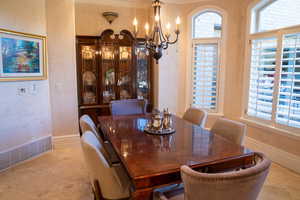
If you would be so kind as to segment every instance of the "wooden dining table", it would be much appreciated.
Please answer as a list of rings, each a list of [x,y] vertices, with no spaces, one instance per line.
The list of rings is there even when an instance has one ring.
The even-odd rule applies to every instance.
[[[219,135],[213,134],[207,130],[195,125],[176,116],[172,116],[176,132],[172,134],[163,136],[155,135],[151,135],[144,132],[144,129],[151,117],[150,115],[131,115],[127,116],[102,116],[98,117],[99,127],[107,140],[113,147],[120,160],[127,171],[133,185],[132,194],[132,199],[137,200],[145,200],[152,199],[153,190],[157,188],[181,182],[180,169],[181,165],[187,165],[196,170],[204,170],[208,172],[217,172],[229,170],[247,166],[251,166],[254,161],[254,152],[242,146],[235,144]]]

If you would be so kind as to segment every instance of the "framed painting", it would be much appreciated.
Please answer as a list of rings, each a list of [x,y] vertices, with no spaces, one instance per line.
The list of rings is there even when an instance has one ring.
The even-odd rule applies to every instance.
[[[36,80],[42,80],[47,79],[47,69],[46,46],[46,37],[38,35],[23,33],[1,29],[0,30],[0,81],[13,81]]]

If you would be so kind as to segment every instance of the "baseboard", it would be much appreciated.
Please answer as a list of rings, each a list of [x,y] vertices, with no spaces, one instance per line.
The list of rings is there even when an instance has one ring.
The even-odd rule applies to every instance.
[[[249,137],[246,137],[245,144],[245,146],[255,151],[263,152],[265,154],[274,162],[275,162],[287,168],[300,174],[300,157],[298,156],[282,150],[278,148],[272,146],[261,142]]]
[[[53,144],[54,148],[59,147],[57,146],[61,146],[73,144],[78,144],[79,141],[80,143],[80,138],[79,134],[73,134],[73,135],[57,136],[53,137]]]
[[[44,153],[52,150],[52,137],[50,136],[45,136],[47,137],[40,138],[36,140],[30,142],[13,148],[5,151],[6,152],[0,152],[0,171],[2,171],[16,165],[20,163],[38,156]]]
[[[53,136],[53,141],[58,141],[67,139],[78,138],[79,136],[79,134],[73,134],[71,135],[56,136]]]

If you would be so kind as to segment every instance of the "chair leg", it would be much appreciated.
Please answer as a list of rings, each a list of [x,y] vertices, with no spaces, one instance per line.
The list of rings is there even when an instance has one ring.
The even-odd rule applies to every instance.
[[[97,199],[95,192],[93,191],[94,196],[94,200],[98,200]]]
[[[104,199],[102,195],[100,186],[98,180],[95,180],[94,183],[95,190],[94,193],[94,200],[104,200]]]

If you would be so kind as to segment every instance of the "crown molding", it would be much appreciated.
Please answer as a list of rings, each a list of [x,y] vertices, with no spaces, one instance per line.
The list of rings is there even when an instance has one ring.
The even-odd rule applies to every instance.
[[[75,3],[98,4],[103,5],[115,6],[122,7],[131,7],[146,8],[151,7],[152,0],[75,0]],[[181,4],[194,3],[203,1],[205,0],[160,0],[164,3],[169,4]]]
[[[103,5],[119,7],[124,7],[147,8],[151,7],[151,0],[75,0],[75,3],[93,4]]]
[[[165,3],[176,4],[184,4],[195,3],[200,2],[205,0],[163,0],[161,1]]]

